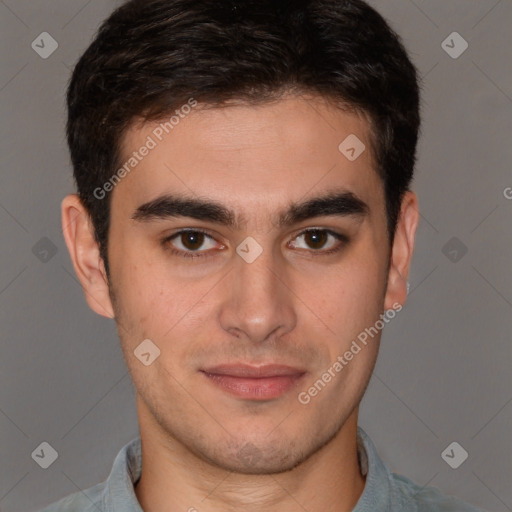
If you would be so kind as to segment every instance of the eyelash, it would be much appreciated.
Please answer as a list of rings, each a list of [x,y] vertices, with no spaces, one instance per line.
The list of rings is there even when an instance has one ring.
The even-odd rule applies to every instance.
[[[200,229],[184,229],[162,240],[162,245],[173,254],[185,258],[200,258],[209,257],[206,251],[196,251],[183,251],[175,248],[168,243],[183,234],[190,233],[201,233],[210,238],[215,239],[205,231]],[[311,250],[318,256],[325,256],[336,253],[342,250],[349,240],[346,236],[328,229],[308,228],[297,235],[293,240],[310,232],[321,232],[333,236],[337,241],[342,243],[336,244],[333,248],[326,250]]]

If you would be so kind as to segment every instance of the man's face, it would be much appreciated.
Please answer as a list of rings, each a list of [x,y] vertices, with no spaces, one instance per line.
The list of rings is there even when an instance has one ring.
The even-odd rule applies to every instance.
[[[329,441],[354,413],[368,383],[377,356],[379,335],[372,339],[305,405],[298,400],[299,393],[308,390],[344,352],[364,329],[374,325],[385,308],[390,308],[396,298],[386,287],[389,252],[383,187],[370,153],[369,126],[364,118],[335,109],[317,98],[291,97],[259,106],[195,109],[159,141],[155,135],[159,122],[131,128],[124,140],[125,160],[151,138],[158,144],[113,190],[108,250],[113,307],[124,354],[136,388],[141,421],[159,431],[163,440],[172,438],[200,457],[226,469],[243,472],[269,472],[285,470],[306,459]],[[233,226],[197,207],[193,216],[168,216],[173,206],[165,203],[170,197],[215,203],[232,212]],[[352,133],[365,144],[366,150],[352,162],[337,147]],[[146,338],[159,348],[161,354],[146,367],[133,352]],[[343,196],[323,209],[290,210],[290,206],[337,194]]]

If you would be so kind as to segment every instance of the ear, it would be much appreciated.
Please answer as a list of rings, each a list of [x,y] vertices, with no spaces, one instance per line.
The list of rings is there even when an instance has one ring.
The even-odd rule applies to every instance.
[[[93,224],[87,211],[76,194],[65,196],[61,206],[63,235],[77,276],[82,286],[89,307],[98,314],[110,318],[114,318],[114,313],[110,298],[108,282],[103,261],[100,255],[99,246],[95,239]]]
[[[396,229],[391,253],[387,287],[384,304],[385,309],[396,309],[396,304],[404,305],[407,295],[407,280],[413,253],[417,225],[419,220],[418,203],[416,194],[411,191],[407,191],[404,195],[401,206],[401,209]]]

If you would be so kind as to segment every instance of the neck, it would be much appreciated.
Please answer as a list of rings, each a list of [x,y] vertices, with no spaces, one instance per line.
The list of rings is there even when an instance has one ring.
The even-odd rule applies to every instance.
[[[135,488],[137,499],[145,512],[232,512],[242,510],[250,512],[283,512],[305,510],[309,512],[352,511],[363,491],[366,478],[361,475],[358,462],[356,441],[357,429],[357,407],[333,439],[308,459],[290,471],[275,474],[249,475],[230,472],[201,459],[168,434],[164,434],[159,426],[148,416],[138,414],[142,444],[142,475]]]

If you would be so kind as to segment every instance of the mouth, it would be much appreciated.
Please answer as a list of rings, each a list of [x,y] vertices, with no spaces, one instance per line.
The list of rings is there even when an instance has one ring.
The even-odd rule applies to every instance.
[[[255,366],[243,364],[234,364],[230,365],[222,365],[206,369],[200,371],[213,385],[230,394],[243,399],[261,401],[277,398],[296,386],[303,378],[307,371],[284,365],[271,364],[259,366]]]

